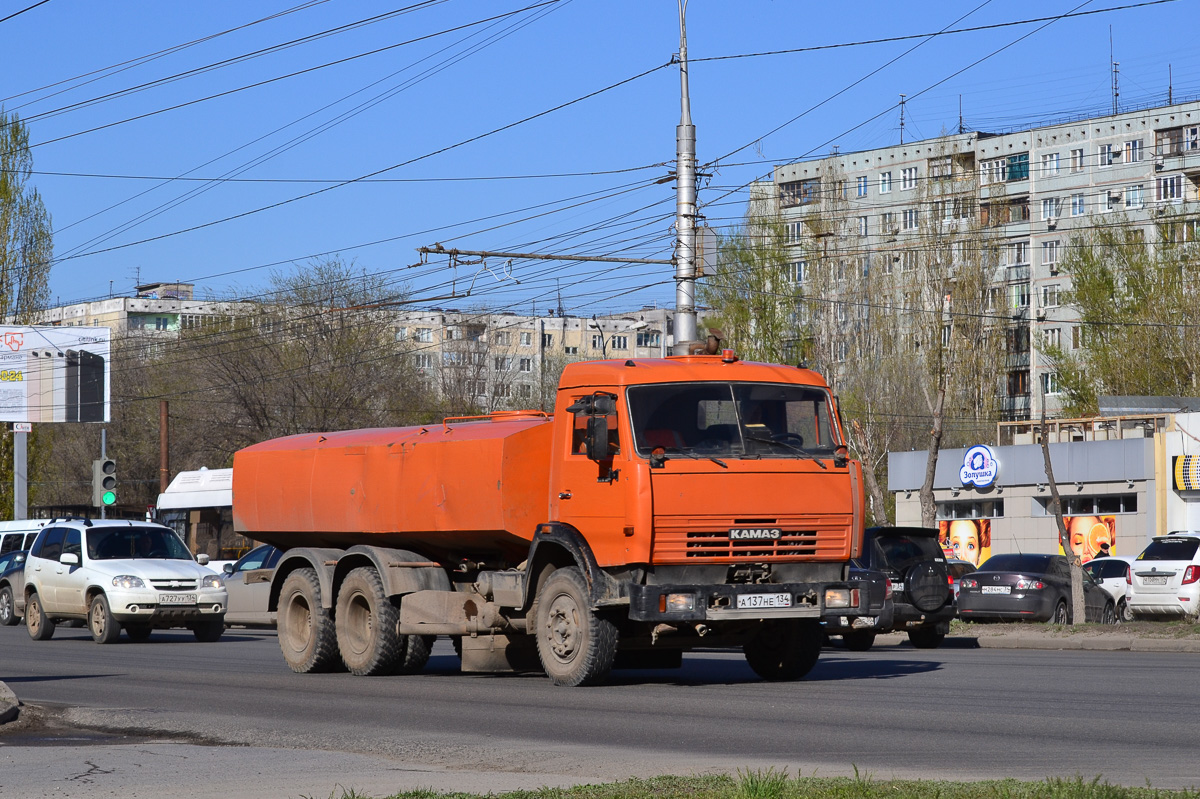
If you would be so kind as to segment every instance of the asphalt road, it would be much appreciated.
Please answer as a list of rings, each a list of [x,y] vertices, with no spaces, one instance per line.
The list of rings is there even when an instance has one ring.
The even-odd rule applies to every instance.
[[[807,775],[853,774],[855,768],[878,777],[969,779],[1101,776],[1116,784],[1179,787],[1200,785],[1200,760],[1194,756],[1200,721],[1194,711],[1196,654],[1011,650],[880,646],[865,654],[827,648],[809,678],[789,685],[760,682],[736,653],[701,653],[688,656],[681,671],[617,671],[608,686],[558,689],[542,677],[460,675],[449,643],[441,639],[424,674],[404,677],[357,678],[347,674],[295,675],[283,663],[273,633],[233,632],[216,644],[199,644],[186,632],[156,632],[149,643],[97,646],[82,629],[60,629],[50,642],[31,642],[23,627],[0,628],[0,676],[24,702],[44,706],[68,724],[137,733],[137,738],[111,738],[30,730],[0,731],[0,795],[17,788],[22,796],[165,796],[186,779],[188,796],[327,796],[339,785],[378,795],[405,788],[496,790],[673,773],[697,773],[774,766]],[[236,744],[237,748],[191,745],[197,742]]]

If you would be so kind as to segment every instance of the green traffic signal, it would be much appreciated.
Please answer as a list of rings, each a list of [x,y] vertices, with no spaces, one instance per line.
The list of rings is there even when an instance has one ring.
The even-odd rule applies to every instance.
[[[103,492],[101,498],[102,504],[105,506],[110,506],[116,503],[116,496],[115,491],[109,490]]]

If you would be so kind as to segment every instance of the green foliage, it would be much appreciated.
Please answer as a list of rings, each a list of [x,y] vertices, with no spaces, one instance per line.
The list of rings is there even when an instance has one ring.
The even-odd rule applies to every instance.
[[[1200,289],[1193,276],[1200,259],[1200,243],[1196,243],[1194,211],[1183,210],[1160,221],[1151,242],[1146,240],[1143,229],[1120,220],[1071,239],[1061,267],[1071,275],[1073,287],[1065,299],[1079,312],[1082,349],[1073,349],[1074,340],[1044,349],[1046,356],[1058,373],[1059,384],[1065,397],[1064,412],[1072,417],[1096,414],[1099,395],[1170,396],[1195,396],[1200,353],[1200,339],[1194,327],[1200,307]]]
[[[737,795],[738,799],[783,799],[789,780],[786,768],[778,771],[772,766],[764,770],[738,770],[738,776]]]

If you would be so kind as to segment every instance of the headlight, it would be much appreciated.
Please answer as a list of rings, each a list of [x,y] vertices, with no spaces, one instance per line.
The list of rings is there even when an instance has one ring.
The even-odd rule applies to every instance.
[[[223,588],[223,583],[222,578],[218,575],[213,574],[204,576],[201,581],[201,588]]]
[[[145,583],[140,577],[129,575],[120,575],[113,578],[112,583],[114,587],[122,588],[126,590],[145,587]]]

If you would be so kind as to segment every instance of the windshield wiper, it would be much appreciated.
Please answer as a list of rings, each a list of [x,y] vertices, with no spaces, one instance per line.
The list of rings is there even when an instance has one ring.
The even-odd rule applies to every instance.
[[[754,436],[744,436],[745,440],[760,442],[785,447],[801,455],[801,457],[814,461],[823,469],[827,470],[828,468],[818,456],[799,446],[786,442],[788,441]]]
[[[664,450],[664,456],[671,454],[676,454],[696,460],[707,459],[724,468],[728,468],[728,465],[723,461],[713,456],[707,456],[679,449],[673,448],[669,450]]]

